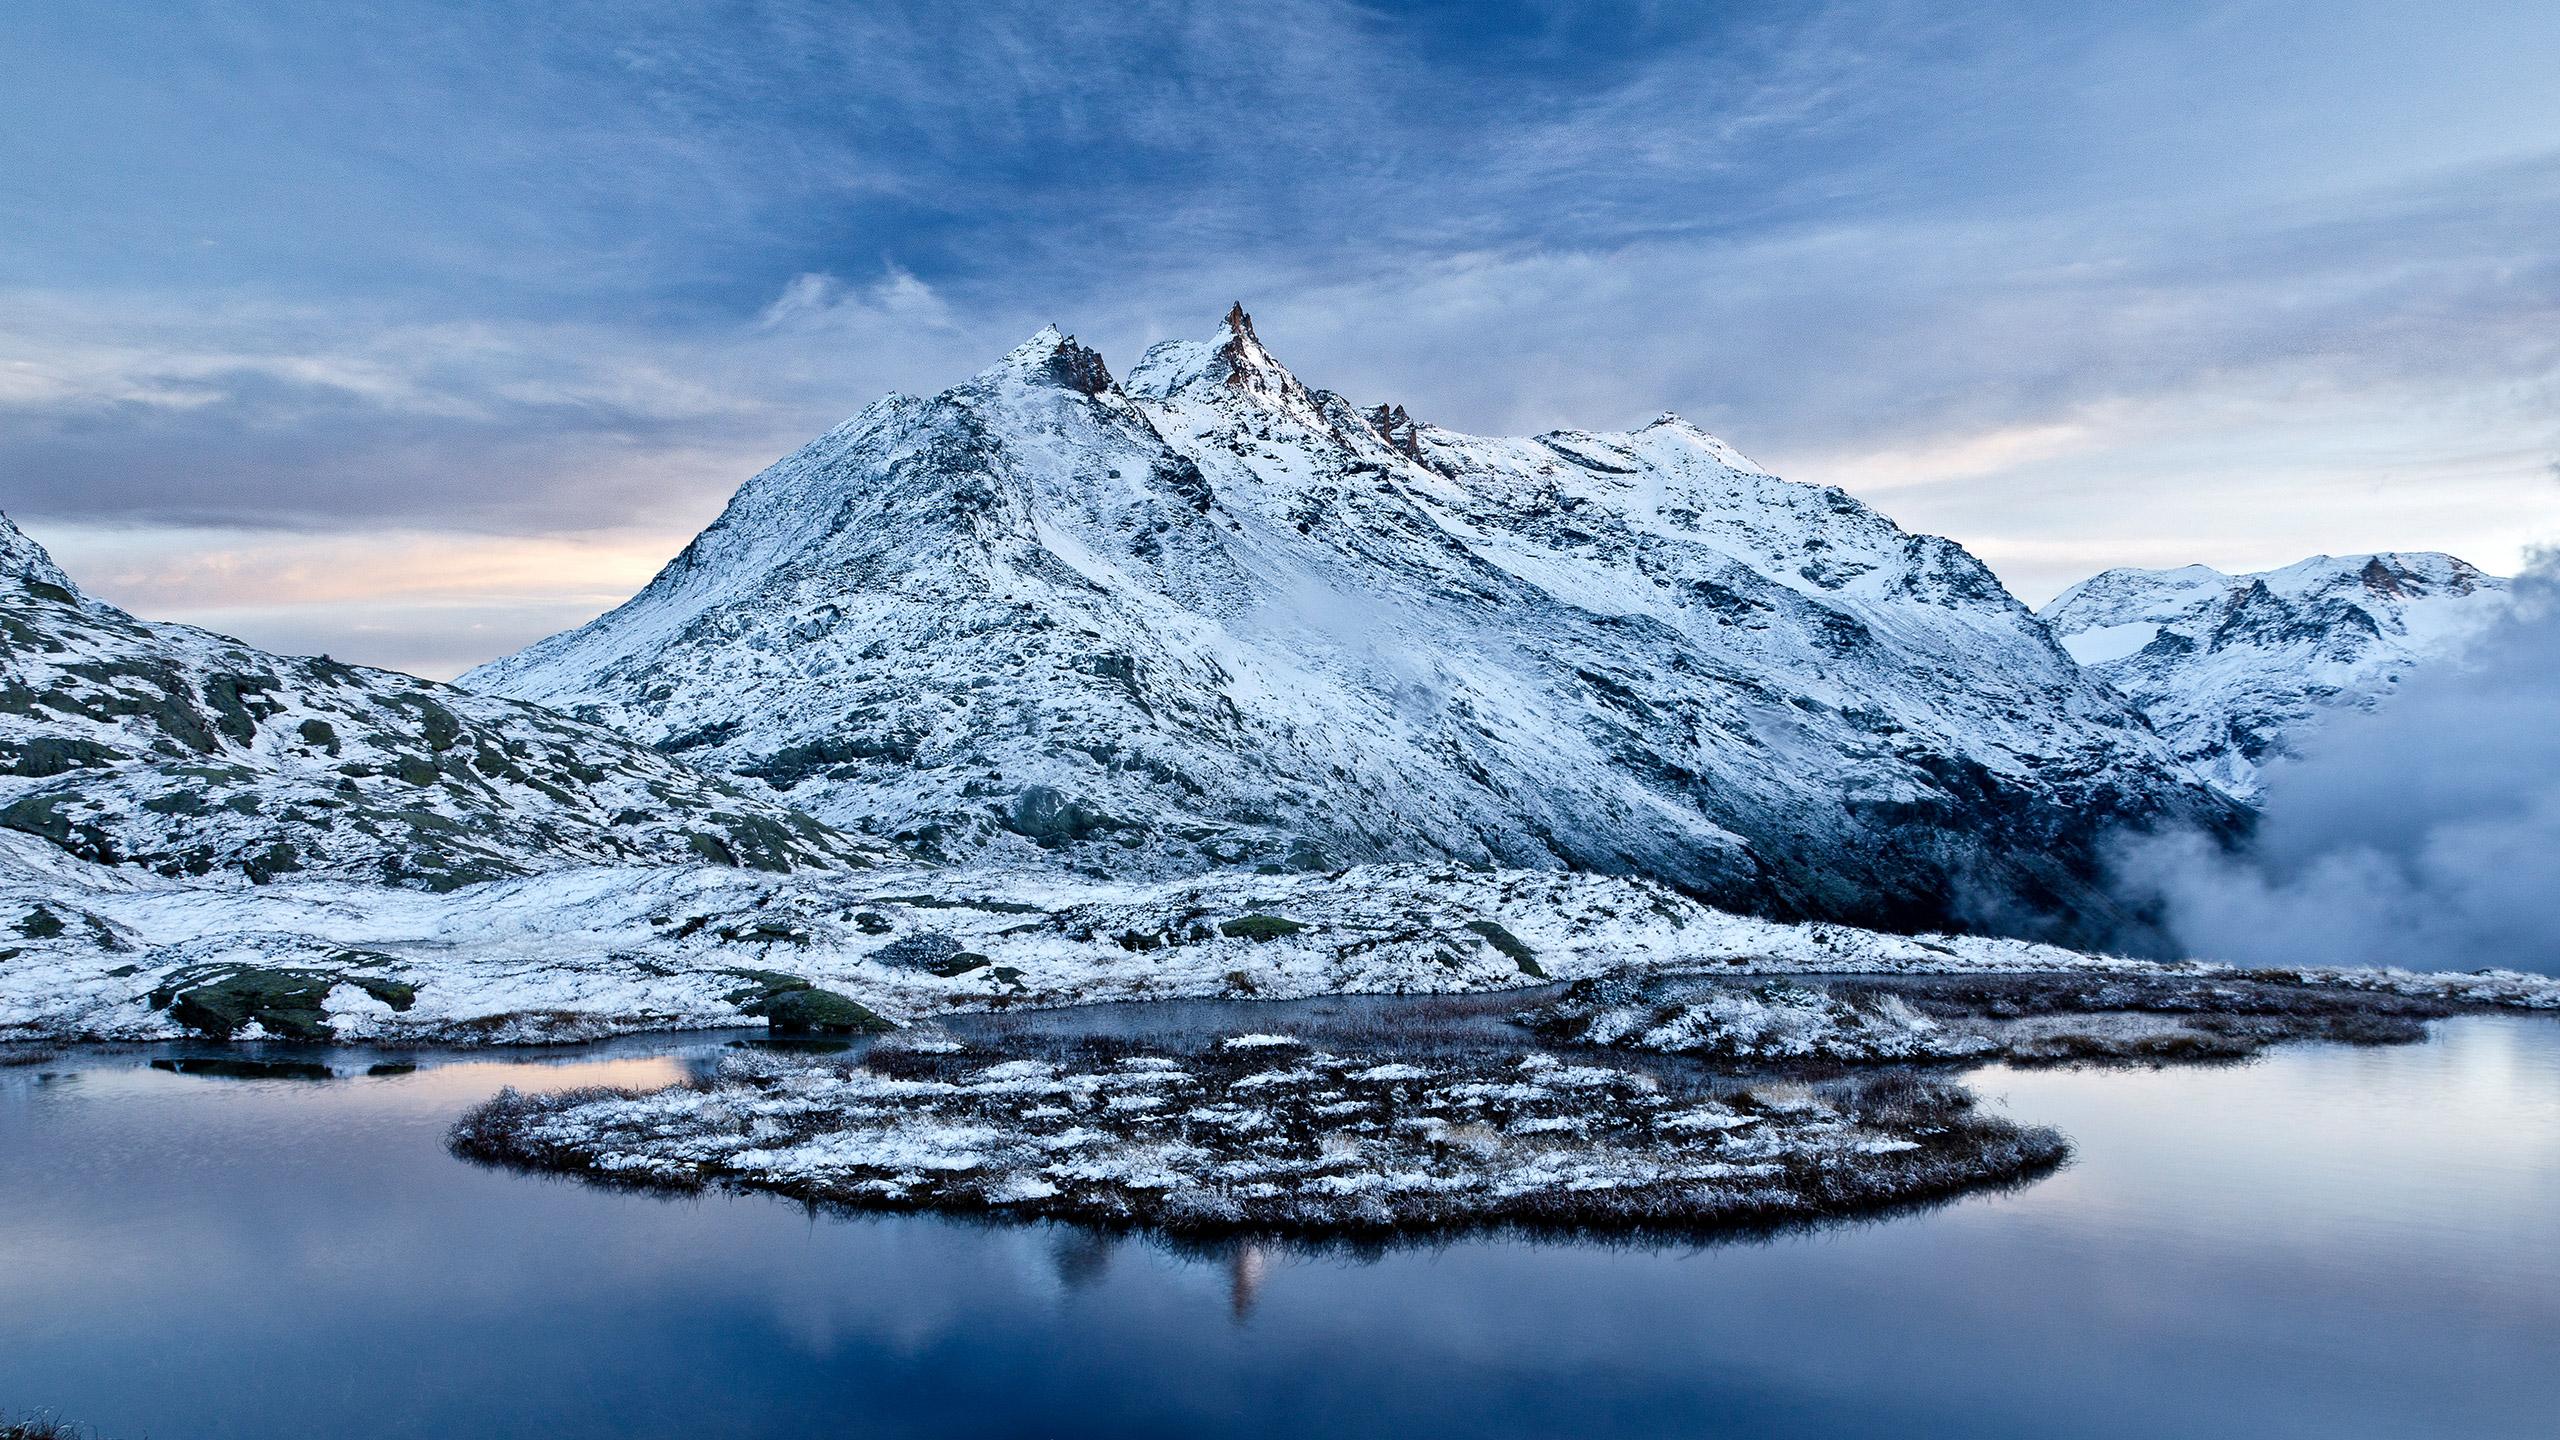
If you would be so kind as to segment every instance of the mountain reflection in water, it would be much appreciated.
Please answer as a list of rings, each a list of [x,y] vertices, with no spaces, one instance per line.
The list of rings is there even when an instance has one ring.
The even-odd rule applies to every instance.
[[[2245,1067],[1977,1073],[1971,1082],[2019,1119],[2061,1127],[2079,1147],[2072,1165],[2034,1186],[1880,1220],[1722,1243],[1604,1243],[1496,1235],[1361,1250],[1238,1242],[1196,1249],[1060,1226],[832,1215],[762,1195],[651,1196],[463,1164],[443,1148],[453,1115],[500,1087],[661,1086],[697,1074],[723,1041],[698,1035],[511,1056],[280,1051],[330,1080],[208,1073],[185,1047],[78,1053],[0,1076],[0,1408],[56,1410],[114,1436],[191,1437],[1078,1434],[2142,1436],[2544,1436],[2560,1394],[2560,1023],[2526,1016],[2453,1019],[2420,1047],[2290,1047]]]

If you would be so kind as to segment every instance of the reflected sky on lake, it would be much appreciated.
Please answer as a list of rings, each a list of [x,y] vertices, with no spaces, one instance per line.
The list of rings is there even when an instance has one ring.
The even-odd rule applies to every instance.
[[[1376,1252],[1228,1246],[1193,1252],[1071,1228],[820,1214],[769,1196],[648,1196],[463,1164],[441,1148],[452,1115],[502,1085],[666,1084],[701,1062],[706,1042],[634,1042],[569,1063],[473,1060],[377,1079],[340,1051],[333,1082],[213,1079],[151,1069],[139,1050],[0,1074],[0,1407],[57,1409],[112,1436],[791,1435],[1964,1435],[2542,1435],[2560,1391],[2560,1024],[2506,1017],[2449,1021],[2425,1047],[2291,1049],[2247,1067],[2149,1072],[1982,1072],[1977,1084],[2020,1119],[2060,1125],[2081,1147],[2072,1167],[2029,1188],[1893,1219],[1725,1245],[1621,1246],[1484,1237]]]

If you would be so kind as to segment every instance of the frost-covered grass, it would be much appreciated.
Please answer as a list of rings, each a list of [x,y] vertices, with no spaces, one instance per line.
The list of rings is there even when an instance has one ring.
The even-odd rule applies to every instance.
[[[50,1416],[34,1415],[20,1418],[0,1417],[0,1440],[95,1440],[94,1431]]]
[[[2408,1043],[2424,1038],[2426,1022],[2464,1007],[2453,996],[2344,986],[2278,975],[2156,973],[1963,976],[1748,982],[1625,976],[1575,982],[1562,995],[1522,1013],[1520,1020],[1545,1038],[1589,1045],[1725,1060],[1865,1063],[2002,1060],[2017,1064],[2105,1061],[2154,1063],[2240,1059],[2283,1041],[2313,1039],[2365,1044]]]
[[[755,1187],[854,1208],[970,1212],[1138,1226],[1169,1232],[1396,1232],[1498,1224],[1613,1228],[1698,1226],[1840,1215],[2022,1179],[2060,1162],[2067,1150],[2059,1136],[1978,1113],[1963,1089],[1900,1072],[1821,1084],[1727,1082],[1694,1068],[1591,1064],[1514,1044],[1344,1051],[1293,1036],[1245,1032],[1168,1045],[1113,1036],[1016,1034],[993,1046],[926,1034],[885,1041],[858,1057],[819,1061],[743,1051],[708,1082],[645,1094],[600,1089],[539,1096],[508,1091],[468,1114],[453,1132],[456,1149],[472,1157],[655,1187]]]
[[[487,1160],[646,1186],[763,1188],[829,1204],[1136,1226],[1168,1234],[1386,1235],[1494,1224],[1633,1230],[1777,1223],[1842,1216],[2029,1178],[2063,1158],[2060,1137],[1975,1112],[1972,1096],[1938,1067],[1979,1063],[2173,1063],[2236,1060],[2282,1040],[2405,1043],[2464,1002],[2271,975],[2159,970],[1795,977],[1611,974],[1574,981],[1525,1009],[1498,993],[1115,1011],[1018,1011],[911,1029],[837,1056],[741,1051],[705,1080],[658,1092],[505,1093],[466,1116],[453,1135],[460,1153]]]
[[[2423,998],[2457,1006],[2560,1008],[2560,980],[2502,972],[2456,976],[2353,969],[2247,972],[2203,964],[2162,965],[1992,937],[1907,936],[1735,916],[1640,879],[1562,873],[1371,865],[1323,875],[1220,871],[1176,881],[1102,881],[1045,870],[892,869],[858,874],[773,874],[716,866],[588,867],[432,894],[316,878],[261,885],[180,880],[85,862],[30,837],[0,832],[0,1041],[165,1039],[191,1034],[405,1043],[529,1043],[757,1023],[758,999],[806,986],[898,1024],[954,1012],[1166,999],[1288,999],[1348,993],[1489,993],[1608,975],[1948,975],[2029,973],[2207,978]]]
[[[1862,1061],[1965,1058],[1984,1054],[1994,1047],[1988,1037],[1939,1024],[1893,994],[1846,994],[1791,981],[1693,987],[1675,999],[1659,987],[1623,979],[1576,982],[1563,997],[1524,1016],[1540,1032],[1586,1044],[1737,1059],[1815,1059]]]

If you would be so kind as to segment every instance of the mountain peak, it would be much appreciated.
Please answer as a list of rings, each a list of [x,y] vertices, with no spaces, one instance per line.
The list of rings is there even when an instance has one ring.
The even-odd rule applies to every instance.
[[[1181,393],[1238,395],[1295,414],[1324,428],[1314,394],[1270,352],[1258,336],[1251,316],[1238,301],[1223,315],[1220,330],[1207,340],[1161,342],[1150,347],[1130,372],[1126,387],[1132,394],[1166,401]]]
[[[1080,344],[1052,322],[1010,351],[991,373],[1005,373],[1060,386],[1087,395],[1099,395],[1113,386],[1113,380],[1100,354]]]
[[[579,631],[472,673],[471,683],[613,722],[638,738],[802,797],[821,820],[903,840],[938,858],[1069,865],[1126,877],[1262,866],[1315,870],[1389,859],[1605,869],[1791,915],[1952,925],[1953,874],[2070,901],[2102,827],[2120,819],[2227,812],[1977,564],[1950,542],[1920,540],[1838,492],[1762,480],[1693,427],[1513,438],[1468,436],[1304,386],[1263,347],[1253,316],[1233,304],[1210,333],[1155,346],[1094,405],[1033,377],[1076,372],[1088,351],[1046,330],[955,402],[787,463],[715,529],[719,582],[651,590]]]
[[[1321,409],[1312,393],[1259,339],[1250,316],[1239,302],[1232,305],[1223,320],[1226,335],[1216,346],[1210,367],[1230,392],[1237,392],[1316,424],[1322,429]]]

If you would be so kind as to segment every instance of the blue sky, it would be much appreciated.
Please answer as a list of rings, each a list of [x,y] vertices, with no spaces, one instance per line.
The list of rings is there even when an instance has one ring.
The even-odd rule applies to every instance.
[[[1305,379],[1463,429],[1625,426],[1676,408],[1788,476],[1845,484],[1905,522],[1970,544],[2031,601],[2109,563],[2270,566],[2318,551],[2442,547],[2502,570],[2560,531],[2560,7],[2542,4],[1749,5],[1418,5],[227,4],[119,6],[20,0],[0,17],[0,504],[107,598],[268,643],[448,674],[621,599],[757,468],[887,389],[937,390],[1054,320],[1125,365],[1151,339],[1206,332],[1234,298]]]

